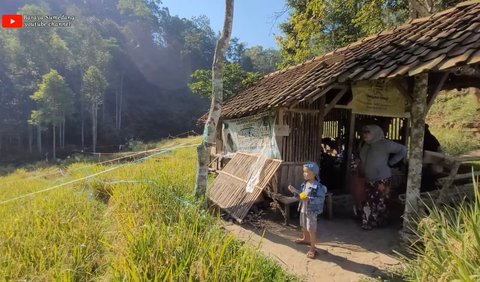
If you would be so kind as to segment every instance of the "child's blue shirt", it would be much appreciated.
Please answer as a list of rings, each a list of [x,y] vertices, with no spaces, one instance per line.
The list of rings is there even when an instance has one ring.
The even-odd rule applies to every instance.
[[[306,182],[303,182],[300,190],[308,195],[307,210],[307,214],[317,215],[323,212],[325,198],[326,188],[319,181],[315,180],[311,186],[307,188]],[[295,197],[299,198],[299,193],[295,193]],[[300,201],[299,210],[300,210],[302,205],[302,201]]]

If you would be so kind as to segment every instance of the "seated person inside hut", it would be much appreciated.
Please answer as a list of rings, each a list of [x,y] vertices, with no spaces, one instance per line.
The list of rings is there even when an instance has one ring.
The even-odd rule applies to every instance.
[[[365,180],[366,199],[363,204],[362,213],[362,228],[365,230],[370,230],[374,227],[380,227],[387,223],[389,212],[389,204],[392,173],[391,168],[401,161],[406,158],[406,148],[401,144],[385,139],[383,130],[377,125],[367,125],[362,128],[362,138],[364,142],[359,152],[359,167],[358,165],[359,175]]]
[[[439,175],[442,171],[442,167],[433,163],[425,163],[422,168],[422,173],[421,190],[422,192],[426,191],[430,191],[435,189],[435,183]],[[441,147],[440,143],[436,137],[430,132],[428,124],[425,124],[424,141],[423,151],[425,157],[425,151],[430,151],[440,153],[442,153]]]
[[[335,190],[343,187],[342,166],[344,160],[344,156],[341,144],[336,139],[330,138],[323,138],[321,146],[322,146],[320,165],[322,168],[320,177],[324,182],[326,186],[330,188],[330,190]]]

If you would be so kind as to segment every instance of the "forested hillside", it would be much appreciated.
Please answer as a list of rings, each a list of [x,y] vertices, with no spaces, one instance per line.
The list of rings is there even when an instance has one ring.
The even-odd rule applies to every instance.
[[[171,15],[160,1],[144,0],[54,0],[50,1],[11,1],[0,4],[0,14],[45,15],[64,15],[75,16],[71,27],[47,28],[25,28],[18,30],[1,29],[0,34],[0,153],[3,161],[35,156],[44,157],[47,151],[51,158],[54,139],[60,153],[80,149],[91,151],[95,138],[100,151],[112,150],[132,138],[148,141],[194,129],[197,118],[208,109],[208,99],[192,93],[188,87],[195,70],[210,70],[217,36],[206,17],[187,19]],[[229,52],[229,61],[240,67],[239,71],[267,73],[275,69],[275,60],[265,63],[265,55],[278,57],[278,50],[264,50],[260,45],[249,48],[236,37]]]

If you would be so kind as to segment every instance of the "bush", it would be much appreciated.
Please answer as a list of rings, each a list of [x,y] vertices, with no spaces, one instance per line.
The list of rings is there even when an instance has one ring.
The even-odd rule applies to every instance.
[[[430,208],[428,217],[419,221],[417,234],[420,239],[411,249],[416,258],[412,259],[405,259],[408,264],[406,274],[407,281],[480,281],[480,198],[478,180],[474,184],[476,196],[474,203],[463,202],[459,207]]]

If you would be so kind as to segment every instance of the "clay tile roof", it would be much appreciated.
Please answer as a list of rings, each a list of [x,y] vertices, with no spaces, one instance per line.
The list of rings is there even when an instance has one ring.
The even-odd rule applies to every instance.
[[[222,118],[234,118],[253,114],[282,106],[289,106],[295,102],[307,100],[316,95],[320,91],[338,83],[416,75],[423,72],[444,70],[461,65],[480,63],[480,0],[463,2],[455,7],[427,17],[414,20],[390,31],[382,32],[361,40],[322,56],[310,60],[298,65],[266,75],[257,83],[224,102],[222,109]]]

